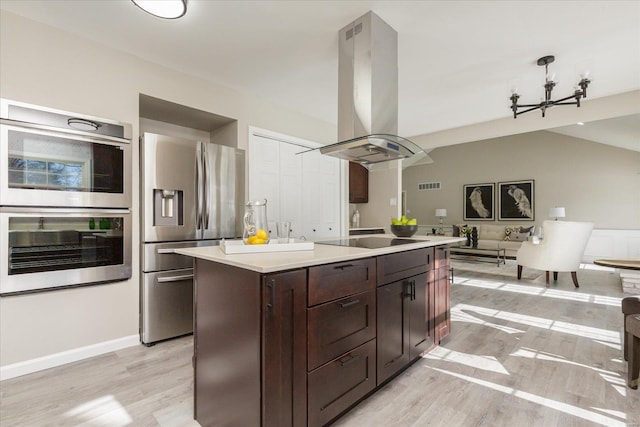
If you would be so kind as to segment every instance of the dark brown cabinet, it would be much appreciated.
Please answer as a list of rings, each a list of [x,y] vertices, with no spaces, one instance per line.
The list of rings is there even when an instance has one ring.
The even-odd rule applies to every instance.
[[[196,259],[194,326],[195,333],[194,350],[194,418],[204,427],[224,425],[261,426],[303,426],[307,425],[306,388],[306,294],[307,290],[306,269],[302,269],[264,275],[237,267]]]
[[[320,305],[308,310],[308,369],[311,370],[376,337],[376,300],[375,289]]]
[[[309,384],[309,398],[308,426],[313,427],[323,426],[359,400],[376,387],[375,371],[376,367],[376,340],[374,339],[356,348],[340,357],[333,360],[310,373],[308,378]]]
[[[433,305],[431,301],[433,293],[429,279],[429,272],[432,268],[434,256],[432,247],[405,252],[392,254],[378,257],[377,262],[378,289],[377,294],[377,352],[378,356],[377,367],[377,383],[381,384],[405,367],[422,353],[434,345],[433,322],[430,315]]]
[[[297,270],[283,273],[271,274],[263,276],[262,314],[263,328],[262,357],[263,374],[262,389],[262,425],[275,427],[288,426],[306,426],[307,412],[305,393],[307,388],[306,375],[306,270]]]
[[[377,374],[377,383],[381,384],[405,367],[422,353],[434,344],[432,332],[433,328],[428,316],[429,298],[429,291],[428,274],[424,273],[409,278],[379,287],[377,291],[377,320],[378,326],[377,335],[378,353]]]
[[[307,357],[308,369],[308,426],[322,426],[363,397],[376,386],[376,258],[367,258],[345,262],[323,265],[309,268],[308,288],[308,309],[307,313],[308,337]]]
[[[436,278],[434,284],[435,289],[434,314],[434,334],[435,342],[438,343],[450,333],[450,328],[451,324],[450,319],[450,272],[449,267],[442,267],[434,271]]]
[[[349,162],[349,203],[368,203],[368,169],[357,163]]]
[[[447,246],[437,246],[360,259],[265,274],[242,268],[197,258],[195,263],[194,348],[194,417],[203,427],[225,425],[290,427],[326,425],[417,359],[450,332],[449,256]]]
[[[450,319],[450,252],[448,246],[439,246],[435,248],[435,258],[433,274],[434,296],[434,301],[433,305],[434,309],[433,319],[434,323],[434,339],[437,344],[450,333],[451,322]]]
[[[376,258],[361,259],[338,263],[327,264],[309,268],[309,278],[308,305],[313,306],[322,303],[340,298],[371,289],[376,287]]]

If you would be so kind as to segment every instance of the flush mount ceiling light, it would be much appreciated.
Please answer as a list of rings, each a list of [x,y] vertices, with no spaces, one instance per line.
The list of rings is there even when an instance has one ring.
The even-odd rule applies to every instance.
[[[515,119],[518,115],[539,109],[542,111],[542,117],[545,117],[546,109],[557,105],[575,105],[580,108],[580,99],[587,96],[587,87],[591,81],[584,74],[576,86],[573,94],[564,98],[556,100],[551,100],[551,94],[553,89],[557,83],[553,80],[554,76],[549,76],[548,69],[548,65],[556,60],[552,54],[538,59],[536,63],[540,66],[545,66],[545,95],[544,100],[537,104],[518,104],[519,96],[515,89],[510,98],[512,103],[511,108]],[[576,101],[568,102],[564,102],[574,98]],[[527,108],[522,111],[518,111],[518,108]]]
[[[132,0],[132,2],[146,12],[155,16],[166,19],[174,19],[182,17],[186,13],[187,7],[187,0]]]

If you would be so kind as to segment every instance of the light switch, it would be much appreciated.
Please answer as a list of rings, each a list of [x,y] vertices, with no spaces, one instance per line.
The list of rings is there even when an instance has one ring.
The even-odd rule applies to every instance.
[[[392,207],[397,206],[397,199],[396,197],[392,197],[391,199],[390,197],[390,206]]]

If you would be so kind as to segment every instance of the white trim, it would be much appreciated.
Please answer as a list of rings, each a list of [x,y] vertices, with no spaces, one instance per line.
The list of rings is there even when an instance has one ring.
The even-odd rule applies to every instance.
[[[253,135],[257,136],[291,144],[300,146],[306,148],[310,149],[322,147],[323,145],[317,142],[312,141],[272,131],[265,129],[260,128],[253,126],[249,126],[249,140]]]
[[[55,367],[126,348],[140,345],[140,338],[137,334],[116,339],[69,350],[37,358],[0,367],[0,381],[2,381],[20,376]]]

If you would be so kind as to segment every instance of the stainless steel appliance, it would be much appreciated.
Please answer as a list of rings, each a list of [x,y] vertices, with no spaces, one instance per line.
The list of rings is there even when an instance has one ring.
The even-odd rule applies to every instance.
[[[416,144],[405,138],[398,136],[398,65],[397,32],[373,12],[369,12],[339,30],[338,113],[338,143],[325,146],[319,149],[322,154],[328,155],[362,164],[366,166],[376,163],[409,158],[419,153],[423,163],[432,162],[425,152]]]
[[[0,103],[0,159],[2,163],[2,172],[0,176],[0,206],[30,206],[104,208],[131,208],[131,125],[9,100],[1,98]]]
[[[79,286],[123,280],[131,278],[131,148],[130,143],[131,125],[9,100],[0,99],[0,260],[0,296],[71,286]]]
[[[141,289],[140,333],[142,343],[149,345],[158,341],[190,333],[193,329],[193,264],[191,258],[173,253],[179,247],[217,245],[220,239],[242,237],[241,217],[244,205],[244,151],[230,147],[149,133],[144,133],[141,139],[141,204],[142,208]]]
[[[0,291],[3,296],[13,294],[37,291],[54,288],[102,283],[129,279],[131,275],[131,216],[128,209],[79,209],[0,207],[0,245],[3,255],[0,264]]]

